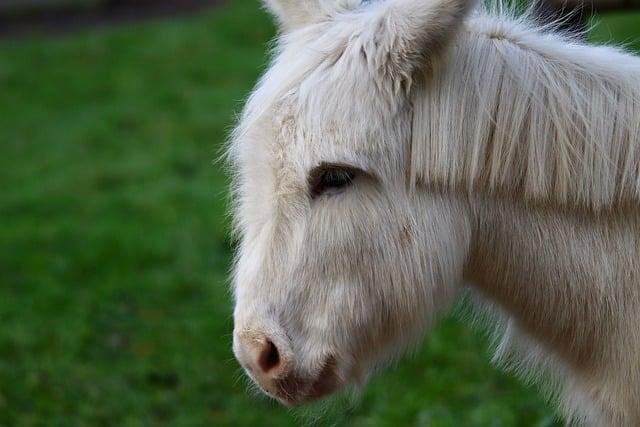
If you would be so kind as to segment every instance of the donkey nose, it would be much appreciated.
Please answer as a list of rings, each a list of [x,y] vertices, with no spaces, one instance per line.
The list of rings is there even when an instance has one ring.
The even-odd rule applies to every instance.
[[[273,370],[277,370],[281,363],[280,356],[278,349],[274,343],[268,339],[266,339],[261,347],[258,351],[257,363],[262,372],[266,374]]]
[[[256,333],[242,333],[236,336],[235,345],[236,355],[239,361],[251,374],[258,383],[268,392],[273,394],[277,394],[277,381],[286,377],[289,372],[287,360],[286,350],[279,348],[274,339],[264,334]]]

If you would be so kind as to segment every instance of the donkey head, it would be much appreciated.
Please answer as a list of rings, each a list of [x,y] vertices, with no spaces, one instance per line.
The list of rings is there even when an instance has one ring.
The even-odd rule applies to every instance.
[[[411,164],[411,86],[416,77],[430,68],[457,29],[470,5],[468,0],[395,0],[362,2],[354,0],[266,0],[282,27],[275,60],[249,100],[234,136],[231,153],[236,171],[236,227],[240,240],[234,275],[235,314],[234,353],[247,372],[265,392],[286,404],[298,404],[329,394],[346,385],[359,382],[377,365],[395,355],[424,330],[430,317],[449,302],[460,279],[469,238],[468,227],[455,201],[418,190],[408,177]]]

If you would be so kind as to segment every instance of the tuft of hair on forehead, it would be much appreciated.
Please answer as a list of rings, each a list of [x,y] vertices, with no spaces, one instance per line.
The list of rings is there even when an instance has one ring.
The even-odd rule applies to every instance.
[[[236,142],[243,137],[255,124],[284,99],[295,95],[301,83],[315,72],[317,78],[319,70],[327,72],[338,67],[345,71],[340,77],[355,83],[363,79],[373,79],[382,94],[398,94],[401,90],[410,88],[414,73],[437,61],[460,28],[465,17],[476,0],[379,0],[364,2],[357,0],[267,0],[267,5],[282,23],[284,31],[278,39],[272,64],[249,99],[233,138]],[[367,75],[350,72],[356,69],[364,70]],[[349,67],[348,61],[365,67]]]

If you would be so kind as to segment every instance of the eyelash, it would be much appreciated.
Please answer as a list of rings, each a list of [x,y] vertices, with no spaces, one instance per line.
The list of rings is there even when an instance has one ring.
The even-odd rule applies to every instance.
[[[311,172],[310,185],[310,189],[311,197],[314,198],[327,194],[336,194],[340,192],[351,185],[357,174],[356,170],[352,168],[340,166],[322,166]]]

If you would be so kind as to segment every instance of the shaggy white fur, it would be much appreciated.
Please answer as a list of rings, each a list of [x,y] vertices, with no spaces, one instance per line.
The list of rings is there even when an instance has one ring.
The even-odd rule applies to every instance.
[[[640,200],[640,59],[615,48],[589,46],[537,29],[527,17],[505,19],[504,15],[479,14],[468,21],[466,29],[435,72],[425,77],[425,87],[415,91],[415,108],[412,174],[415,181],[444,184],[448,188],[462,188],[474,193],[480,190],[509,195],[518,194],[537,202],[557,202],[569,206],[582,206],[598,210],[622,204],[637,205]]]
[[[569,422],[593,425],[640,426],[640,59],[615,48],[588,46],[562,36],[501,5],[473,10],[470,0],[266,0],[282,26],[272,64],[249,99],[233,137],[230,153],[235,172],[235,225],[241,242],[234,271],[235,317],[234,350],[244,366],[254,366],[253,351],[264,342],[279,350],[279,377],[249,373],[270,394],[286,403],[301,403],[363,379],[377,365],[397,355],[423,334],[433,316],[449,307],[466,283],[503,318],[497,360],[534,380],[548,379]]]

